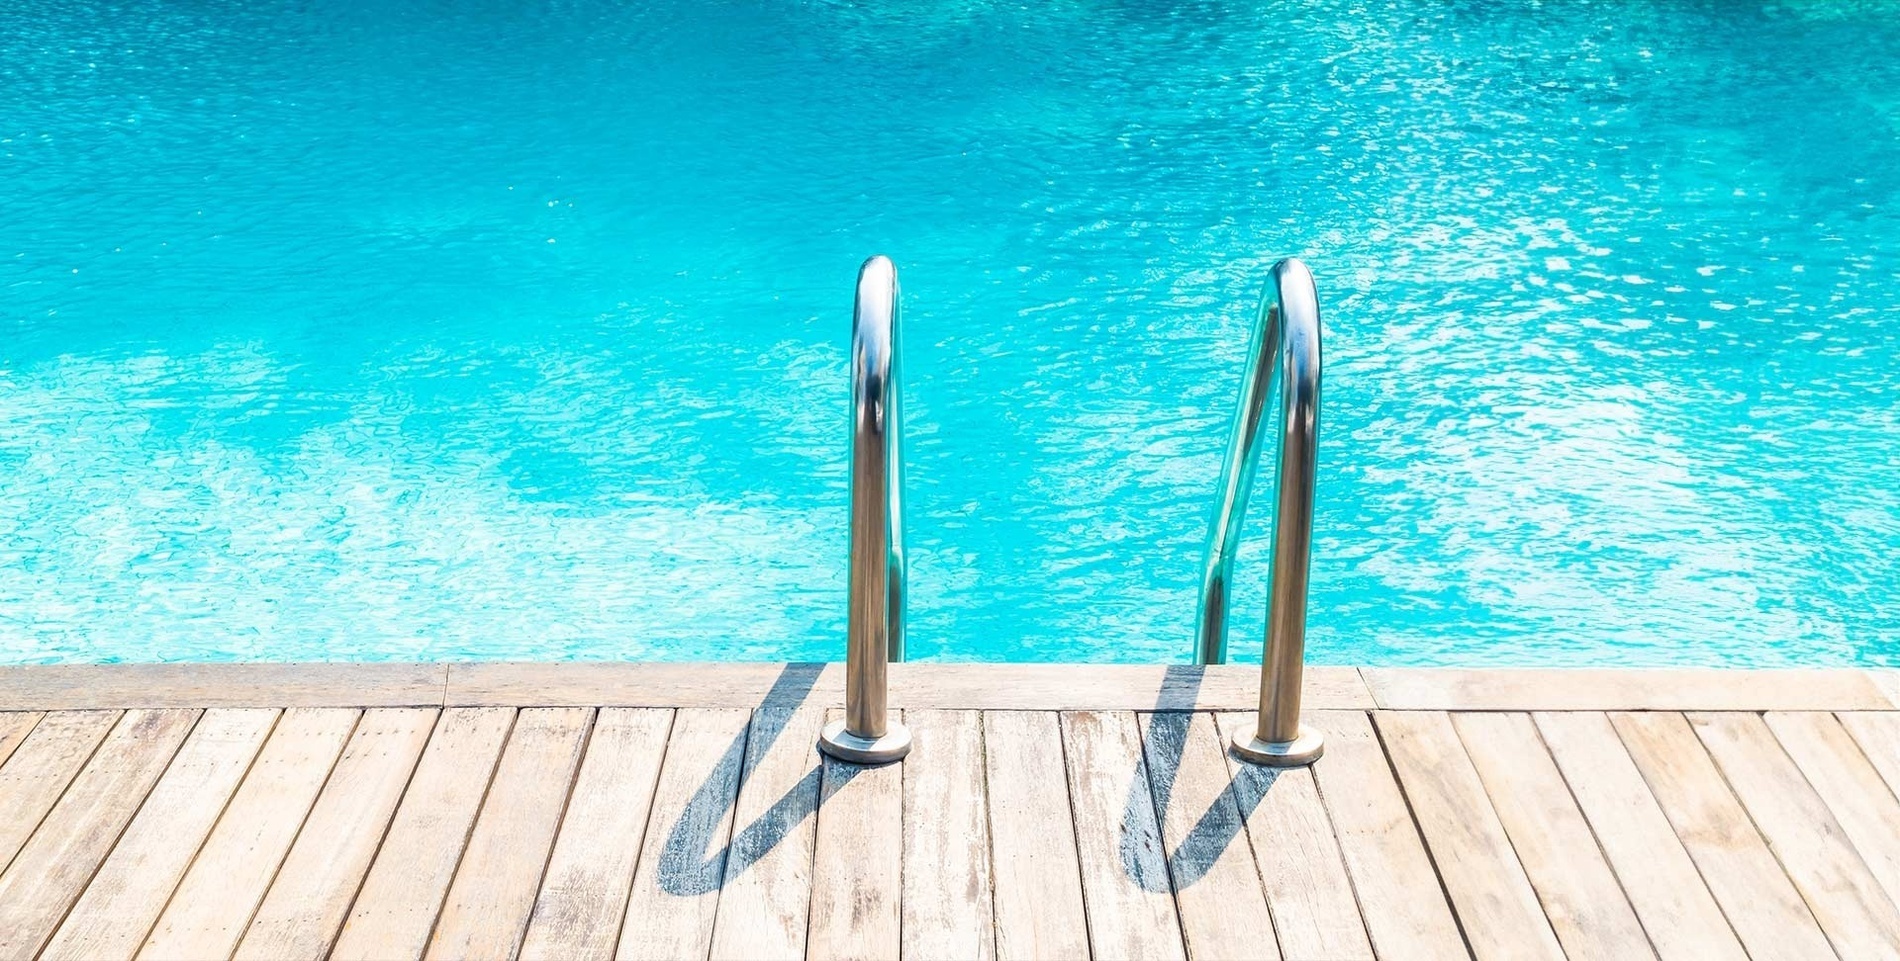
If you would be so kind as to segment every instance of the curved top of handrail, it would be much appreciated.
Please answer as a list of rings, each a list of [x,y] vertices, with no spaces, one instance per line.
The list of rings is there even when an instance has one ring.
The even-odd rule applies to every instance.
[[[1265,430],[1265,411],[1278,374],[1283,394],[1268,629],[1270,647],[1276,636],[1291,633],[1287,640],[1303,646],[1308,560],[1310,556],[1314,472],[1321,375],[1320,325],[1316,290],[1311,273],[1301,261],[1290,257],[1274,264],[1253,328],[1215,507],[1210,518],[1196,627],[1195,664],[1224,664],[1233,568]]]

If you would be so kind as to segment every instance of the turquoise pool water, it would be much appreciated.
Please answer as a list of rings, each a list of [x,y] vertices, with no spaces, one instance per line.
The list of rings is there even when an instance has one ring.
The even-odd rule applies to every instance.
[[[0,660],[592,658],[838,659],[843,653],[845,354],[854,268],[873,251],[898,261],[905,294],[913,654],[946,659],[1185,661],[1189,650],[1199,554],[1251,312],[1271,260],[1300,254],[1318,275],[1328,341],[1310,650],[1313,661],[1406,664],[1900,664],[1900,19],[1886,2],[1210,2],[606,2],[0,2]],[[1235,653],[1256,659],[1264,602],[1263,536],[1241,557]]]

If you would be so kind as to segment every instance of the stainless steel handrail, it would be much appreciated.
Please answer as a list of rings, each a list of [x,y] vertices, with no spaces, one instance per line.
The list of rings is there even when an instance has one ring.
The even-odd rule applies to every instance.
[[[899,290],[894,264],[882,255],[869,258],[860,268],[855,301],[851,352],[852,382],[850,452],[849,583],[845,718],[825,726],[818,745],[822,751],[839,759],[864,764],[882,764],[903,758],[911,748],[911,736],[903,724],[890,721],[887,709],[887,664],[903,660],[906,567],[903,548],[899,338]]]
[[[1254,732],[1238,732],[1233,740],[1236,752],[1248,761],[1275,766],[1298,766],[1314,761],[1324,752],[1321,734],[1299,723],[1321,382],[1321,336],[1316,288],[1310,271],[1297,259],[1285,258],[1274,265],[1251,336],[1247,362],[1224,464],[1219,499],[1210,521],[1197,621],[1196,664],[1222,664],[1226,659],[1227,618],[1234,564],[1265,427],[1265,411],[1277,374],[1282,397],[1269,596],[1258,721]]]

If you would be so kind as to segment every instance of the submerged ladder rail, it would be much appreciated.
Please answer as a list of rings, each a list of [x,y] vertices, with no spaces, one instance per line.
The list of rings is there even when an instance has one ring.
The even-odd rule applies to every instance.
[[[1233,569],[1266,425],[1266,409],[1278,380],[1281,397],[1269,596],[1257,729],[1236,733],[1234,751],[1248,761],[1275,766],[1298,766],[1317,760],[1324,748],[1320,733],[1299,724],[1313,511],[1321,378],[1321,340],[1316,288],[1310,271],[1298,259],[1288,258],[1275,263],[1253,328],[1243,379],[1223,467],[1219,497],[1210,520],[1197,619],[1195,664],[1224,664]]]
[[[819,741],[820,750],[842,760],[864,764],[888,763],[905,757],[912,743],[907,729],[887,716],[888,663],[904,660],[906,571],[902,511],[903,464],[901,439],[899,337],[899,290],[894,264],[882,255],[868,258],[860,268],[856,291],[851,348],[851,397],[848,610],[845,718],[826,725]]]

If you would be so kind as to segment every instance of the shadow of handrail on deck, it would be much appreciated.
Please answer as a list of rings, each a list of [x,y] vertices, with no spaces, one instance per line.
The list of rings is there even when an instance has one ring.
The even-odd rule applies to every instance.
[[[804,704],[826,665],[813,663],[787,664],[749,720],[687,804],[664,843],[659,861],[657,882],[663,891],[678,896],[693,896],[718,890],[770,852],[799,824],[859,773],[858,765],[822,761],[750,824],[736,830],[725,847],[704,858],[728,810],[734,806],[753,770],[784,731],[798,707]],[[833,776],[825,778],[825,765],[830,764]]]
[[[1244,763],[1236,765],[1226,785],[1175,850],[1164,854],[1166,842],[1163,830],[1186,745],[1204,669],[1186,665],[1168,666],[1129,792],[1122,825],[1120,852],[1125,873],[1145,891],[1160,893],[1187,888],[1204,877],[1235,838],[1243,832],[1247,819],[1270,791],[1281,772]]]

